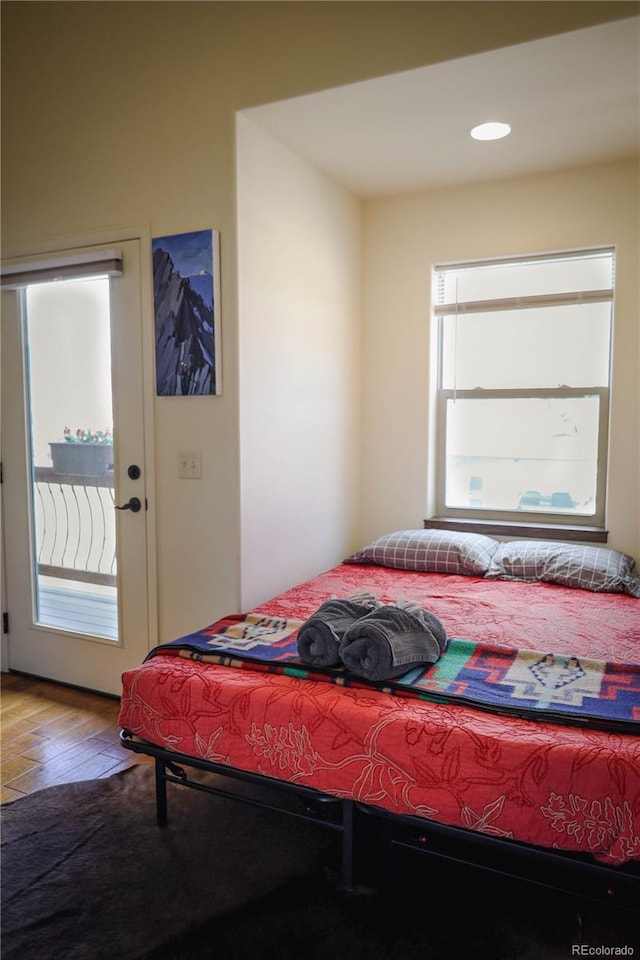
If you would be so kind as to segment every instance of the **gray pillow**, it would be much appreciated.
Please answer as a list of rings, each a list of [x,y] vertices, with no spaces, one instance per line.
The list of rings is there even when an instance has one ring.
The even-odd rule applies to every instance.
[[[408,529],[385,535],[345,559],[344,563],[372,564],[399,569],[427,572],[434,572],[478,576],[482,577],[489,566],[494,552],[498,546],[497,541],[480,534],[456,532],[437,529]]]
[[[558,542],[524,540],[501,543],[493,555],[485,577],[501,579],[550,582],[597,592],[623,592],[640,598],[640,580],[634,571],[634,559],[625,554],[610,549]]]

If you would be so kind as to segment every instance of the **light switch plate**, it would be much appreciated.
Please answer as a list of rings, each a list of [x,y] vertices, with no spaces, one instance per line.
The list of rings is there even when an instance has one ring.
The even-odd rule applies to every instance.
[[[201,457],[201,451],[180,451],[178,455],[178,477],[184,479],[201,479],[202,474]]]

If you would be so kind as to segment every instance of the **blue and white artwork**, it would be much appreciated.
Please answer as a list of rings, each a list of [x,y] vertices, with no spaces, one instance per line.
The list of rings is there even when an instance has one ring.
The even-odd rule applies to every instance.
[[[220,335],[219,303],[218,234],[211,229],[152,239],[156,356],[156,380],[158,396],[212,395],[221,393],[219,350]]]

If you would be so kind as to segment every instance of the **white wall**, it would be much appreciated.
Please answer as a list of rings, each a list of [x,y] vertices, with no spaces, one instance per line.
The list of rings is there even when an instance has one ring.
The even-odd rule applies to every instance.
[[[433,450],[426,440],[435,429],[428,377],[431,362],[430,303],[431,270],[435,263],[614,243],[617,252],[608,506],[609,545],[640,558],[640,517],[638,509],[639,406],[638,161],[629,161],[491,183],[429,192],[365,203],[364,216],[363,478],[361,541],[401,527],[420,527],[433,505],[428,496],[433,482]]]
[[[240,455],[241,463],[241,581],[243,610],[334,564],[346,555],[355,533],[360,452],[360,202],[247,119],[239,115],[237,129],[239,312]]]

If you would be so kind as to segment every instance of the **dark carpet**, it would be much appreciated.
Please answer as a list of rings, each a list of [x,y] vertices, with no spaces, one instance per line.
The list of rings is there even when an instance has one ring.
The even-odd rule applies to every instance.
[[[484,874],[411,856],[402,862],[394,899],[386,899],[366,888],[348,895],[335,883],[333,870],[339,859],[335,838],[330,832],[287,816],[169,785],[169,829],[159,830],[155,824],[153,770],[141,765],[109,779],[50,788],[2,807],[2,960],[288,960],[458,960],[563,960],[578,955],[576,946],[628,948],[626,956],[639,956],[638,918],[591,904],[585,907],[566,898],[487,878]]]

